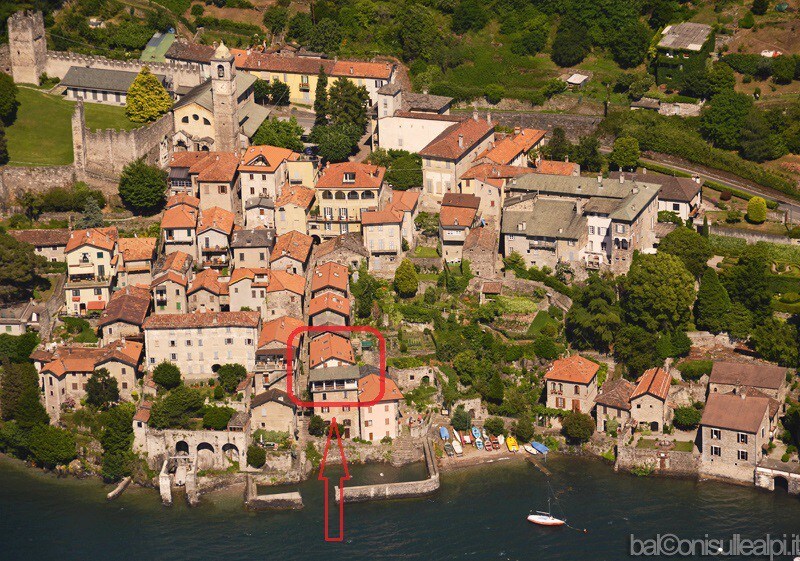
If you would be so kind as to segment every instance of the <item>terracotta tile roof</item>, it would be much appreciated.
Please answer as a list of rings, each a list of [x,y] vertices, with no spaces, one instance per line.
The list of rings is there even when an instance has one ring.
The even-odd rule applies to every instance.
[[[343,77],[355,77],[387,80],[391,77],[393,69],[393,65],[385,62],[377,62],[355,61],[339,60],[335,62],[332,72],[332,76]]]
[[[470,230],[466,237],[463,248],[465,250],[470,250],[476,248],[480,248],[494,251],[494,250],[497,245],[497,231],[487,226],[484,227],[474,228]]]
[[[174,152],[169,163],[169,167],[174,168],[190,168],[200,162],[204,162],[211,152],[199,151],[182,151],[178,152]]]
[[[153,281],[150,287],[154,287],[166,280],[171,280],[186,287],[188,279],[188,274],[191,269],[193,260],[192,256],[183,252],[178,250],[168,254],[159,256],[153,270]]]
[[[193,208],[198,209],[200,204],[200,199],[191,195],[187,193],[181,192],[169,197],[165,208],[168,209],[180,205],[186,205]]]
[[[86,306],[87,310],[96,311],[103,311],[106,306],[106,302],[103,300],[97,300],[95,301],[89,301]]]
[[[283,257],[287,257],[302,263],[306,263],[308,259],[314,239],[307,235],[293,230],[276,238],[274,247],[270,257],[270,262],[273,262]]]
[[[630,399],[635,387],[633,383],[624,379],[607,380],[603,385],[601,391],[598,395],[595,400],[597,404],[603,405],[623,410],[631,410]]]
[[[228,294],[228,283],[219,281],[219,272],[214,269],[205,269],[196,274],[187,293],[189,295],[200,290],[205,290],[215,295],[219,296],[224,294]]]
[[[311,188],[299,185],[293,186],[286,185],[283,188],[280,195],[275,202],[275,207],[283,207],[291,204],[307,210],[311,205],[315,196],[315,190]]]
[[[651,395],[663,401],[667,399],[669,393],[671,378],[667,371],[661,368],[651,368],[645,372],[637,381],[637,385],[631,396],[631,400],[635,399],[646,394]]]
[[[257,268],[237,267],[232,273],[229,281],[229,285],[233,285],[245,279],[254,280],[258,274],[258,276],[266,276],[268,277],[271,271],[267,268]]]
[[[779,389],[786,383],[785,379],[787,368],[764,363],[714,362],[710,376],[709,383],[771,389],[775,390]]]
[[[748,397],[761,397],[769,399],[769,415],[772,420],[781,409],[781,402],[769,396],[758,389],[748,387],[735,392],[727,392],[734,395],[744,393]]]
[[[239,172],[272,173],[285,161],[296,161],[301,155],[291,150],[284,148],[266,145],[260,145],[258,146],[250,146],[240,159],[238,168]]]
[[[272,270],[270,273],[270,280],[267,289],[268,293],[286,290],[299,295],[303,295],[305,291],[305,279],[303,276],[279,270]]]
[[[125,342],[117,341],[103,348],[104,352],[96,363],[96,367],[105,363],[113,361],[120,362],[133,366],[138,366],[141,360],[144,348],[143,343],[137,341],[127,340]]]
[[[286,392],[273,387],[255,396],[251,399],[250,406],[251,409],[255,408],[270,402],[277,403],[289,407],[293,410],[296,409],[296,404],[291,400]]]
[[[502,290],[502,283],[498,281],[491,281],[487,282],[483,282],[481,290],[483,294],[501,294]]]
[[[599,365],[577,354],[565,358],[556,360],[545,376],[545,380],[583,384],[589,384],[596,375],[599,369]]]
[[[99,326],[102,327],[117,322],[122,322],[134,325],[141,326],[148,313],[150,305],[150,294],[148,289],[145,287],[128,286],[113,293],[108,304],[102,314],[99,321]]]
[[[311,368],[314,368],[327,361],[332,359],[337,360],[351,364],[355,364],[355,360],[353,350],[349,339],[330,333],[326,333],[310,341],[309,359]]]
[[[142,343],[128,340],[124,342],[116,341],[105,347],[85,347],[63,346],[57,347],[51,354],[50,361],[42,367],[42,372],[49,372],[59,377],[71,372],[92,372],[101,364],[111,361],[118,361],[135,367],[139,364],[143,350]]]
[[[110,251],[113,249],[119,237],[118,232],[116,227],[106,227],[102,228],[93,228],[82,230],[76,230],[71,233],[66,245],[65,251],[70,252],[86,245]]]
[[[66,246],[70,236],[70,231],[67,229],[31,229],[29,230],[8,230],[8,233],[17,240],[35,246]]]
[[[536,164],[536,171],[543,174],[569,176],[578,175],[579,166],[573,162],[567,162],[551,160],[539,160]]]
[[[508,179],[536,172],[533,168],[507,165],[501,165],[489,163],[482,163],[472,167],[462,174],[461,179],[477,179],[486,182],[487,179]]]
[[[769,410],[769,399],[765,397],[754,397],[745,395],[711,393],[708,398],[702,416],[701,425],[704,426],[756,434],[761,427],[762,421]]]
[[[513,136],[512,140],[525,151],[529,151],[544,138],[548,131],[526,128]]]
[[[317,246],[315,250],[315,257],[318,261],[327,256],[339,250],[343,250],[366,258],[369,254],[364,246],[361,234],[357,233],[349,233],[340,235],[324,241]]]
[[[447,228],[454,228],[452,227],[462,228],[471,227],[475,221],[477,210],[473,208],[446,206],[442,206],[440,212],[440,226]]]
[[[150,315],[143,324],[143,329],[170,329],[216,327],[257,327],[260,319],[259,311],[237,311],[235,312],[218,312],[167,314]]]
[[[649,183],[660,185],[659,195],[659,199],[664,200],[684,202],[691,202],[698,194],[702,186],[691,178],[677,177],[664,174],[654,173],[631,173],[625,172],[625,178],[643,183]],[[609,174],[610,179],[619,179],[622,173],[617,171]]]
[[[419,191],[408,190],[404,191],[395,191],[392,193],[390,206],[395,209],[404,212],[413,212],[417,206],[420,195]]]
[[[181,204],[171,207],[165,211],[161,221],[161,229],[168,229],[188,228],[193,229],[197,227],[198,213],[197,209],[185,204]]]
[[[389,224],[400,224],[403,220],[403,212],[390,207],[387,207],[381,210],[363,210],[361,214],[361,219],[362,225]]]
[[[481,119],[476,120],[469,118],[447,128],[419,152],[420,156],[453,160],[458,160],[468,153],[479,143],[493,133],[494,127],[485,120]],[[461,145],[458,138],[462,140]]]
[[[143,401],[138,407],[132,420],[139,422],[148,423],[150,418],[153,401]]]
[[[285,56],[256,52],[236,56],[236,67],[244,70],[272,72],[277,73],[288,73],[310,75],[317,75],[321,66],[327,75],[331,75],[335,64],[333,60],[302,56]]]
[[[445,193],[443,197],[441,205],[446,206],[466,208],[478,209],[480,205],[480,198],[474,195],[458,193]]]
[[[197,182],[232,182],[236,175],[239,164],[239,158],[235,153],[219,152],[209,156],[202,169],[197,173]],[[190,168],[190,173],[194,173],[196,164]]]
[[[181,40],[174,41],[165,54],[165,58],[183,61],[209,64],[214,54],[215,50],[214,46],[188,42]]]
[[[154,278],[151,283],[151,287],[153,288],[166,282],[170,281],[185,287],[188,285],[188,281],[187,277],[180,274],[171,270],[161,273],[156,276],[154,274]]]
[[[328,262],[315,268],[312,274],[311,287],[312,294],[324,288],[334,288],[342,291],[347,292],[349,283],[349,272],[346,266],[333,262]]]
[[[330,292],[326,292],[311,299],[309,303],[309,318],[325,311],[332,311],[346,317],[350,316],[350,304],[349,299]]]
[[[154,259],[157,242],[157,238],[143,237],[145,238],[120,238],[118,241],[118,250],[122,255],[125,262],[138,261],[149,261]]]
[[[380,376],[375,374],[370,374],[363,377],[358,380],[358,398],[360,402],[370,402],[377,398],[380,394]],[[379,402],[398,401],[404,398],[397,385],[391,378],[384,377],[384,393]]]
[[[523,147],[519,145],[510,137],[505,137],[499,141],[492,147],[477,156],[480,158],[485,158],[497,164],[504,165],[508,165],[523,152]]]
[[[386,170],[386,168],[369,164],[353,162],[345,162],[328,165],[323,171],[317,181],[316,190],[330,188],[343,188],[376,189],[380,187],[383,181]],[[351,182],[344,182],[345,173],[351,174],[355,174],[355,179]]]
[[[297,328],[306,325],[302,320],[288,316],[283,316],[264,323],[258,341],[258,347],[260,348],[275,341],[285,347],[288,343],[289,335]],[[299,335],[293,338],[292,344],[293,348],[298,348],[301,336]]]
[[[198,234],[212,229],[223,233],[229,236],[232,232],[234,227],[235,215],[231,212],[217,206],[201,211],[198,229]]]

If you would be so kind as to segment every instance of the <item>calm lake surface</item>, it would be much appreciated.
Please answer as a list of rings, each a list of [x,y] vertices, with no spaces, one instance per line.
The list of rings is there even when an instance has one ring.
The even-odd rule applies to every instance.
[[[131,488],[117,501],[107,502],[104,495],[111,488],[94,481],[59,480],[0,457],[0,560],[110,560],[165,561],[238,559],[243,560],[368,560],[453,559],[546,560],[585,559],[614,561],[628,558],[630,533],[642,539],[669,532],[685,538],[728,537],[735,533],[752,538],[800,531],[800,498],[712,482],[659,478],[641,478],[612,472],[611,468],[595,460],[562,457],[549,459],[550,482],[571,525],[589,530],[587,534],[568,529],[542,529],[524,520],[529,511],[547,506],[548,486],[546,477],[525,462],[503,462],[444,474],[440,493],[425,499],[345,505],[345,543],[323,542],[322,483],[313,479],[291,488],[301,490],[306,508],[291,512],[246,512],[240,494],[227,492],[204,497],[202,506],[190,510],[179,495],[173,508],[161,507],[156,491]],[[351,485],[408,478],[386,466],[353,466]],[[410,472],[419,475],[417,465]]]

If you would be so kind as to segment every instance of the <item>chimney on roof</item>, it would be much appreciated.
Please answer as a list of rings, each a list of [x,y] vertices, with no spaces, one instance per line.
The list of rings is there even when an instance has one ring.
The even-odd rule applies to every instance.
[[[351,66],[349,70],[349,72],[351,75],[354,74],[354,70],[352,66]]]
[[[490,112],[487,112],[487,122],[491,127],[492,123],[492,116]]]
[[[625,176],[624,173],[620,173],[620,184],[624,184],[625,180]]]
[[[463,139],[463,134],[459,134],[458,137],[458,142],[459,148],[463,148],[464,142],[463,143],[464,137]]]
[[[514,129],[514,133],[515,135],[519,135],[521,132],[521,127],[519,126],[515,126]]]
[[[473,120],[477,122],[479,119],[479,114],[477,110],[478,109],[474,109],[473,114]]]
[[[598,184],[602,184],[602,180],[603,178],[601,174],[598,174],[597,179]]]
[[[566,155],[565,158],[565,163],[569,163],[569,155]]]

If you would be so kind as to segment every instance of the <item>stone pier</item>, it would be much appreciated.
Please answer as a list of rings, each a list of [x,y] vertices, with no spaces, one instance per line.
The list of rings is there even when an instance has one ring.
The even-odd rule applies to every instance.
[[[245,493],[245,504],[248,509],[257,510],[281,510],[298,509],[303,508],[303,503],[302,498],[299,492],[292,492],[262,495],[257,494],[257,486],[252,475],[248,475],[246,480]]]
[[[763,459],[755,469],[754,477],[755,486],[774,491],[776,486],[776,479],[781,479],[785,481],[787,485],[788,493],[794,495],[800,495],[800,463],[794,462],[789,462],[785,463],[770,459]]]

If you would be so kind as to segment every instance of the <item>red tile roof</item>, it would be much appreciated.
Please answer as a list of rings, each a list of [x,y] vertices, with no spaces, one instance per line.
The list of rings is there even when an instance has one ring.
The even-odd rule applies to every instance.
[[[459,160],[483,140],[493,133],[494,127],[485,120],[481,119],[475,120],[470,118],[448,127],[419,152],[420,156],[452,160]]]
[[[358,398],[360,402],[369,402],[375,400],[380,394],[380,376],[375,374],[370,374],[358,380]],[[397,385],[392,379],[385,377],[384,386],[384,393],[379,402],[398,401],[404,398]]]
[[[198,213],[197,208],[184,204],[180,204],[170,208],[165,211],[161,221],[161,229],[171,229],[186,228],[193,229],[197,227]]]
[[[70,232],[68,229],[31,229],[29,230],[8,230],[8,233],[17,240],[35,246],[65,246],[69,240]]]
[[[327,361],[332,359],[337,360],[351,364],[355,364],[355,360],[351,344],[349,339],[330,333],[326,333],[310,341],[309,359],[311,368],[314,368]]]
[[[494,251],[498,239],[496,230],[493,229],[487,226],[476,228],[472,228],[466,237],[463,248],[465,250],[470,250],[474,248],[481,248]]]
[[[65,251],[70,252],[86,245],[110,251],[113,249],[119,237],[118,232],[116,227],[106,227],[102,228],[94,228],[72,231],[66,245]]]
[[[258,146],[250,146],[242,156],[239,163],[239,172],[268,173],[272,173],[286,160],[294,161],[300,158],[300,154],[285,148],[266,145],[260,145]]]
[[[148,316],[143,325],[143,329],[169,329],[215,327],[257,327],[260,319],[259,311],[237,311],[235,312],[218,312],[167,314],[159,314]]]
[[[138,261],[149,261],[154,259],[157,242],[157,238],[143,237],[145,238],[120,238],[118,241],[118,250],[123,256],[125,262]]]
[[[533,168],[507,165],[501,165],[490,163],[483,163],[470,167],[461,177],[461,179],[477,179],[483,181],[490,179],[508,179],[536,172]]]
[[[637,385],[631,395],[631,400],[635,399],[646,394],[651,395],[663,401],[667,399],[669,393],[671,378],[667,371],[659,367],[660,368],[652,368],[646,371],[637,381]]]
[[[380,210],[364,210],[361,214],[361,219],[362,225],[389,224],[400,224],[403,220],[403,212],[395,209],[390,206]]]
[[[333,262],[328,262],[315,268],[312,274],[311,287],[312,294],[324,288],[334,288],[342,291],[347,292],[349,281],[349,272],[346,266]]]
[[[771,401],[766,397],[747,396],[746,394],[728,394],[710,393],[702,415],[701,425],[704,426],[756,434],[761,427],[762,421],[768,413]]]
[[[478,209],[480,205],[480,198],[474,195],[458,193],[445,193],[443,197],[441,205],[446,206],[468,208]]]
[[[309,303],[309,318],[325,311],[332,311],[344,316],[349,317],[350,313],[350,304],[349,299],[330,292],[326,292],[311,299]]]
[[[194,173],[196,168],[200,168],[197,174],[197,182],[232,182],[236,175],[239,164],[239,159],[237,155],[233,153],[221,152],[210,154],[206,161],[196,164],[190,168],[190,173]]]
[[[579,168],[578,164],[571,162],[567,162],[552,160],[539,160],[536,164],[536,171],[543,174],[554,175],[569,176],[578,175]]]
[[[153,402],[149,401],[143,401],[136,411],[133,420],[139,422],[148,423],[150,418]]]
[[[787,368],[765,363],[714,362],[708,383],[770,389],[775,390],[780,388],[786,383],[785,379]]]
[[[196,274],[186,295],[191,294],[200,290],[205,290],[215,295],[219,296],[224,294],[228,294],[228,283],[219,281],[219,272],[214,269],[205,269]]]
[[[264,323],[259,337],[258,346],[260,348],[272,342],[277,342],[285,347],[288,343],[289,335],[297,328],[306,325],[302,320],[288,316],[283,316]],[[292,344],[293,348],[298,348],[301,336],[297,336],[293,338]]]
[[[565,358],[556,360],[545,376],[544,380],[583,384],[589,384],[596,375],[599,369],[599,365],[577,354]]]
[[[255,277],[263,277],[263,284],[267,289],[267,293],[271,293],[286,290],[302,296],[305,292],[305,279],[303,276],[279,270],[273,270],[266,268],[247,268],[239,267],[234,270],[228,285],[233,285],[245,279],[257,282]]]
[[[339,60],[335,62],[332,72],[332,76],[343,77],[351,77],[388,80],[392,74],[392,64],[384,62],[377,62],[355,61]]]
[[[150,296],[149,289],[145,287],[132,286],[128,286],[113,293],[106,307],[99,320],[99,326],[102,327],[117,322],[122,322],[137,326],[141,326],[145,319],[149,310],[150,304]]]
[[[446,206],[442,206],[440,212],[440,222],[441,226],[447,228],[458,227],[463,228],[472,226],[475,220],[477,210],[473,208]]]
[[[595,400],[597,404],[627,411],[631,409],[630,400],[633,392],[636,386],[630,381],[623,379],[607,380],[603,385],[601,391]]]
[[[60,377],[71,372],[92,372],[101,364],[111,361],[118,361],[136,367],[139,363],[142,355],[143,347],[142,343],[130,341],[116,341],[105,347],[84,347],[62,346],[56,348],[50,355],[50,361],[43,365],[42,372],[48,372]]]
[[[302,56],[287,56],[255,52],[242,55],[237,53],[236,62],[236,67],[245,70],[258,70],[277,73],[287,73],[309,75],[317,75],[321,66],[329,76],[339,77],[363,78],[389,80],[392,73],[392,65],[388,63],[359,61],[334,61],[326,59]]]
[[[282,207],[292,204],[304,209],[308,209],[311,205],[315,196],[315,190],[311,188],[299,185],[293,186],[285,185],[280,194],[275,202],[275,207]]]
[[[165,207],[167,209],[180,205],[187,205],[192,208],[199,209],[200,199],[191,195],[187,193],[181,192],[169,197]]]
[[[386,168],[369,164],[350,162],[342,162],[344,163],[330,164],[324,169],[317,182],[316,189],[339,188],[343,188],[376,189],[380,187],[383,181],[386,170]],[[344,182],[345,173],[350,173],[355,174],[355,180],[352,182]]]
[[[235,215],[231,212],[217,206],[201,211],[199,224],[197,233],[199,234],[212,229],[223,233],[229,236],[232,232],[234,227]]]
[[[287,257],[301,263],[306,263],[310,253],[313,240],[310,236],[293,230],[276,238],[274,247],[270,257],[270,262],[273,262],[283,257]]]
[[[408,191],[394,191],[392,194],[389,206],[397,210],[404,212],[413,212],[417,206],[420,195],[419,191],[406,190]]]

